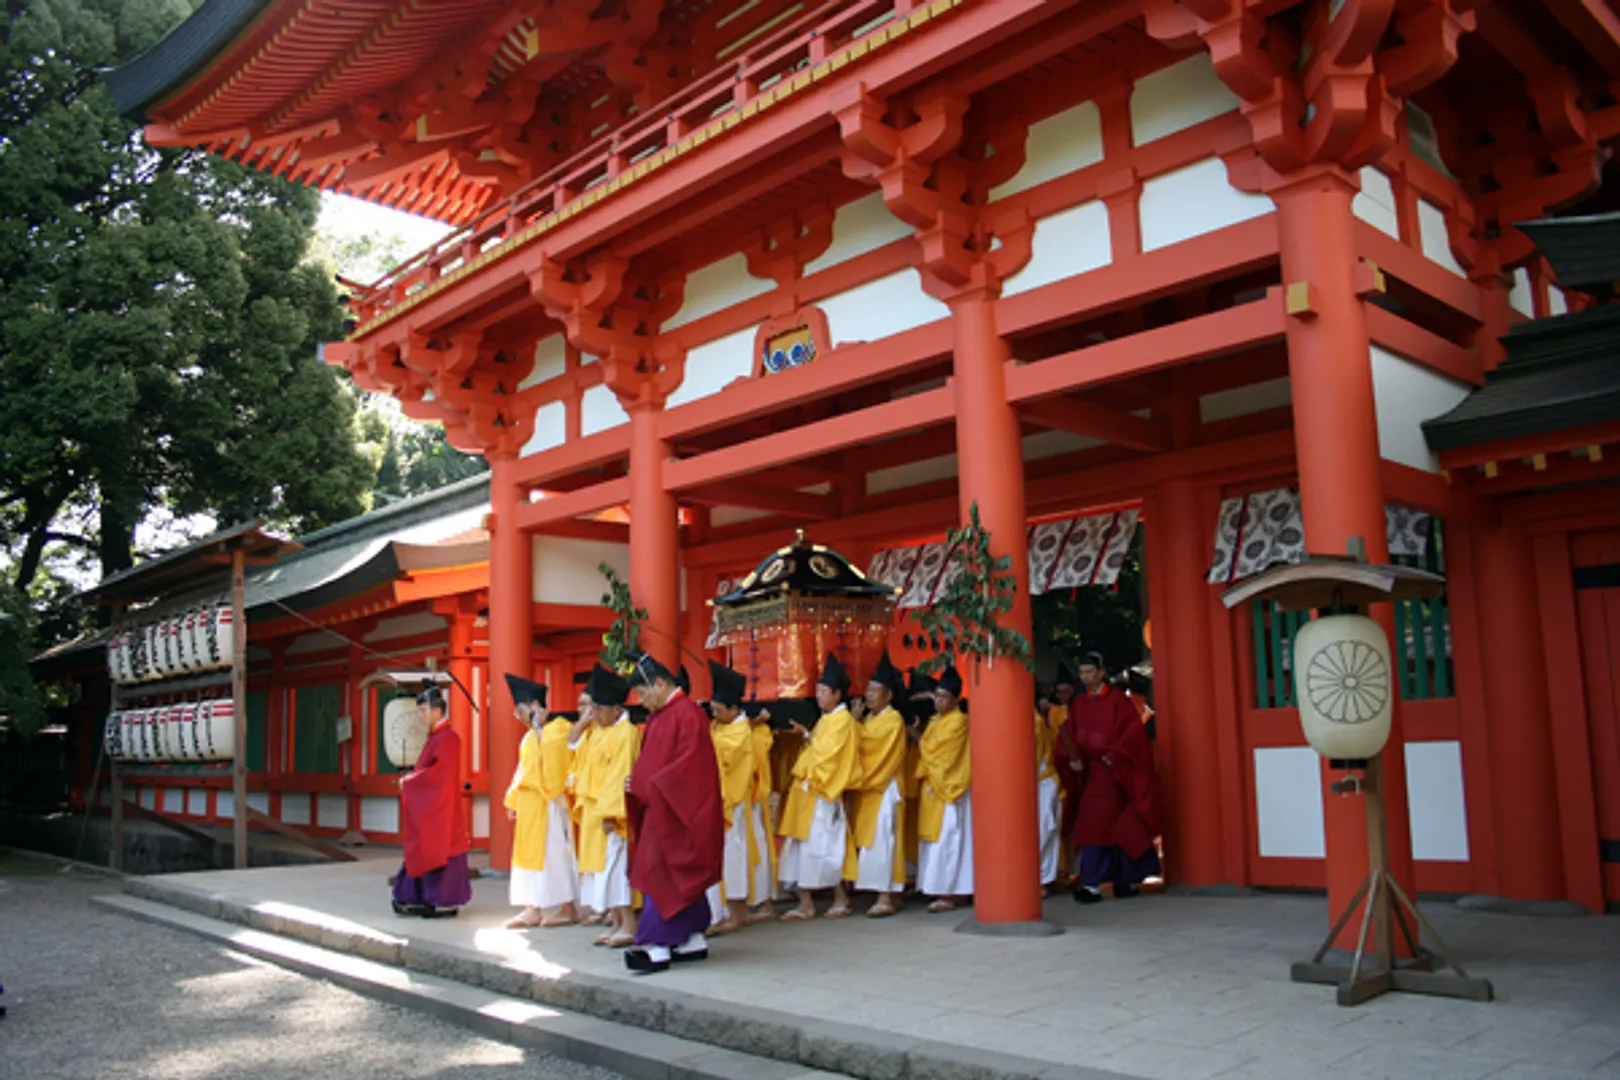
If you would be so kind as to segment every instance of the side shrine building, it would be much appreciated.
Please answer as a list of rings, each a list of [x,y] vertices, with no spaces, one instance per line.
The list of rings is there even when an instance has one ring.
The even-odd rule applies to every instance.
[[[1287,646],[1298,617],[1260,605],[1227,612],[1222,585],[1309,552],[1402,560],[1445,573],[1448,596],[1382,612],[1399,664],[1399,711],[1385,766],[1394,874],[1420,890],[1577,902],[1595,912],[1620,902],[1620,381],[1608,277],[1572,280],[1520,224],[1610,208],[1606,163],[1620,130],[1620,14],[1608,0],[464,0],[209,0],[174,34],[106,79],[154,144],[197,146],[296,181],[440,219],[460,230],[350,297],[354,325],[324,356],[490,461],[487,579],[466,623],[489,670],[565,677],[551,638],[572,618],[583,643],[601,632],[584,608],[539,602],[559,575],[599,594],[598,553],[627,568],[650,648],[673,667],[685,654],[702,696],[710,600],[800,529],[925,605],[947,556],[937,541],[975,505],[1020,583],[1010,622],[1029,633],[1031,593],[1099,584],[1140,529],[1149,597],[1169,882],[1327,888],[1337,912],[1366,874],[1363,809],[1328,790],[1328,767],[1303,743]],[[1039,918],[1032,678],[1004,663],[971,680],[974,792],[979,919],[1009,923]],[[515,766],[519,732],[503,680],[488,677],[470,774],[498,788]],[[510,824],[488,819],[491,862],[507,864]],[[921,658],[898,624],[890,645],[898,664]]]

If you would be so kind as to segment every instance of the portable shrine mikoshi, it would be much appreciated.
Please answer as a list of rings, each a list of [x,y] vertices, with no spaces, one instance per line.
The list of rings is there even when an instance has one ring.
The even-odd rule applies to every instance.
[[[1283,610],[1317,612],[1296,634],[1291,655],[1299,686],[1299,714],[1307,742],[1334,767],[1348,773],[1330,789],[1343,797],[1363,796],[1366,803],[1369,873],[1310,960],[1291,965],[1293,981],[1337,986],[1340,1005],[1356,1005],[1393,990],[1487,1001],[1494,995],[1490,981],[1469,976],[1447,951],[1444,943],[1391,872],[1381,753],[1390,735],[1396,687],[1388,633],[1364,612],[1373,604],[1442,596],[1445,578],[1420,569],[1366,563],[1361,543],[1353,540],[1349,556],[1313,555],[1296,564],[1270,569],[1221,594],[1227,609],[1259,600],[1271,600]],[[1326,962],[1327,954],[1359,907],[1363,914],[1350,966]],[[1400,957],[1394,936],[1397,925],[1410,956]]]
[[[750,705],[769,709],[772,727],[784,727],[794,720],[811,727],[820,716],[814,692],[825,656],[832,652],[849,672],[853,687],[863,687],[881,657],[888,638],[896,597],[894,588],[871,581],[836,551],[807,541],[801,529],[795,542],[770,554],[731,591],[717,598],[718,643],[729,651],[728,665],[748,678]]]

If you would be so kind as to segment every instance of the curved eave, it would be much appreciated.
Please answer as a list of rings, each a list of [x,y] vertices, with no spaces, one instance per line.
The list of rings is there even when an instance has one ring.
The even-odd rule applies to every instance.
[[[175,93],[231,45],[275,0],[206,0],[200,8],[151,48],[121,66],[103,71],[102,78],[111,91],[115,106],[121,114],[144,123],[149,119],[147,108]]]

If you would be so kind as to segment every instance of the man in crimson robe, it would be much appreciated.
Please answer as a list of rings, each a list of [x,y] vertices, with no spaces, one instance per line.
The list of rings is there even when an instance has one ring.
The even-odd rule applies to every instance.
[[[1155,841],[1160,831],[1159,789],[1146,730],[1129,696],[1109,686],[1102,656],[1093,651],[1084,657],[1078,673],[1085,691],[1072,699],[1059,750],[1073,779],[1075,804],[1074,843],[1079,852],[1079,881],[1073,895],[1083,905],[1102,900],[1101,884],[1112,883],[1115,898],[1136,896],[1140,882],[1161,872]]]
[[[707,713],[678,686],[676,676],[655,658],[640,653],[630,680],[649,712],[640,755],[627,783],[627,805],[631,828],[630,884],[644,896],[634,947],[625,953],[626,967],[639,973],[665,971],[674,963],[706,959],[706,936],[712,915],[706,892],[723,877],[725,821],[718,766]]]
[[[404,850],[404,865],[393,880],[393,909],[397,914],[430,917],[453,917],[472,898],[467,854],[470,845],[460,783],[461,741],[446,717],[446,700],[439,690],[431,687],[420,695],[417,702],[431,728],[412,772],[401,779],[401,834]]]

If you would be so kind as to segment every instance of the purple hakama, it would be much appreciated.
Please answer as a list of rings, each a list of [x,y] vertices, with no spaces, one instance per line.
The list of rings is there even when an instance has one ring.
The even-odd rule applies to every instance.
[[[472,898],[467,854],[452,856],[445,865],[418,877],[410,877],[402,864],[394,880],[393,899],[400,904],[431,906],[437,908],[455,908],[467,904]]]
[[[1150,846],[1140,857],[1133,858],[1118,846],[1082,845],[1079,872],[1081,884],[1094,889],[1107,882],[1117,885],[1136,886],[1149,877],[1160,875],[1161,869],[1157,847]]]
[[[642,947],[659,946],[679,949],[695,934],[704,934],[713,919],[707,896],[700,895],[699,899],[667,919],[659,911],[650,894],[644,894],[642,911],[638,922],[635,944]]]

